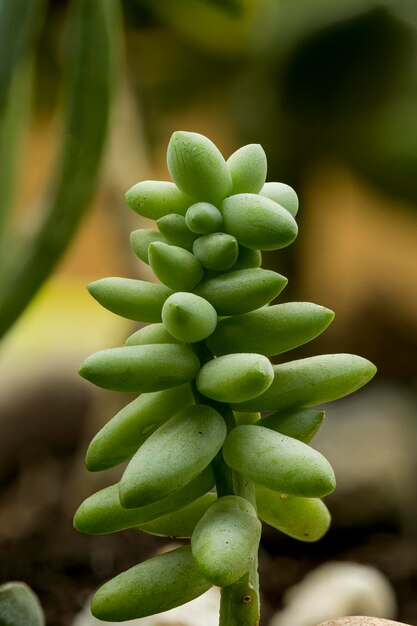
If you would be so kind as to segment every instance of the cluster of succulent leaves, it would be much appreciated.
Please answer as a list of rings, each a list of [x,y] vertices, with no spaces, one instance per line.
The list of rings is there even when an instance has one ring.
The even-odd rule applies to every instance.
[[[347,354],[320,355],[273,365],[268,358],[298,347],[319,335],[333,320],[331,310],[305,301],[269,305],[288,283],[283,275],[261,268],[261,251],[282,249],[296,239],[298,200],[294,190],[282,183],[266,182],[267,157],[259,144],[244,145],[226,161],[211,140],[192,132],[175,132],[168,145],[167,166],[174,182],[146,181],[134,185],[126,194],[127,203],[142,216],[156,221],[158,229],[134,230],[130,243],[137,256],[151,267],[161,284],[125,278],[105,278],[89,284],[89,291],[97,301],[112,312],[146,324],[127,339],[125,346],[100,351],[84,360],[80,374],[102,388],[141,394],[112,418],[92,440],[85,460],[89,471],[103,470],[129,460],[120,482],[91,495],[74,515],[77,530],[98,535],[134,527],[151,534],[192,539],[189,544],[148,560],[115,577],[99,589],[92,602],[93,613],[101,619],[122,621],[161,612],[190,601],[214,585],[227,589],[239,584],[255,566],[262,521],[301,541],[316,541],[327,531],[331,516],[321,498],[335,489],[335,477],[329,462],[308,444],[323,421],[324,411],[313,407],[355,391],[371,379],[376,369],[367,359]]]

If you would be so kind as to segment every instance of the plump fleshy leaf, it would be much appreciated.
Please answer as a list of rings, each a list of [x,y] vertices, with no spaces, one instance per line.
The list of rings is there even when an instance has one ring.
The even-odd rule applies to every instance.
[[[285,183],[273,182],[267,182],[262,188],[259,193],[264,196],[272,200],[283,207],[290,212],[293,217],[297,215],[299,204],[298,197],[294,189]]]
[[[183,292],[178,292],[170,296],[164,304],[162,311],[162,319],[165,327],[169,333],[178,339],[188,343],[192,343],[200,341],[211,335],[216,327],[217,321],[217,314],[215,308],[205,299],[195,294]]]
[[[208,509],[217,499],[217,495],[213,491],[205,494],[186,506],[176,511],[170,512],[154,520],[138,526],[138,529],[150,534],[175,538],[187,538],[191,537],[197,524]]]
[[[197,133],[181,131],[175,131],[172,136],[168,145],[167,160],[168,168],[172,178],[178,187],[185,193],[197,200],[207,201],[215,204],[217,200],[224,198],[231,192],[232,182],[230,172],[224,159],[217,147],[206,137]]]
[[[221,447],[226,435],[226,425],[221,415],[211,407],[202,404],[188,407],[166,422],[148,438],[131,460],[120,481],[120,496],[123,506],[130,507],[145,506],[163,498],[185,485],[203,471],[210,463]]]
[[[275,272],[258,268],[233,271],[204,281],[195,289],[195,293],[203,297],[213,305],[219,315],[236,315],[252,311],[269,303],[282,291],[288,282],[285,277]]]
[[[310,406],[332,401],[347,395],[360,388],[372,379],[376,372],[376,367],[368,360],[355,355],[345,354],[331,354],[311,357],[274,366],[275,377],[272,384],[266,392],[254,400],[243,403],[235,407],[237,410],[250,411],[259,411],[280,410],[302,405]]]
[[[203,269],[198,259],[192,254],[181,247],[171,245],[161,242],[154,242],[150,244],[148,255],[150,264],[155,274],[163,284],[174,290],[181,291],[190,291],[200,282],[203,276]]]
[[[199,202],[191,206],[187,211],[185,218],[187,226],[193,233],[204,235],[221,231],[223,223],[222,216],[219,210],[212,204],[205,202]]]
[[[308,497],[321,497],[333,491],[335,487],[335,480],[334,473],[328,461],[318,452],[307,445],[299,441],[257,425],[242,425],[232,430],[227,437],[222,450],[226,463],[235,470],[254,482],[279,492]]]
[[[141,525],[157,519],[164,515],[181,509],[207,493],[214,486],[215,480],[210,464],[197,476],[187,484],[161,500],[146,506],[133,508],[126,508],[121,505],[119,494],[119,484],[114,484],[91,495],[79,506],[74,518],[74,526],[78,531],[88,534],[106,534]]]
[[[215,501],[198,523],[193,533],[191,543],[194,562],[200,574],[214,584],[222,587],[230,585],[240,579],[248,570],[255,557],[258,547],[261,531],[261,525],[251,504],[243,498],[231,495],[222,497]]]
[[[132,232],[130,236],[130,241],[131,247],[134,252],[144,263],[149,264],[149,246],[154,242],[162,242],[167,243],[165,236],[158,231],[151,229],[139,229]]]
[[[225,199],[222,204],[222,212],[225,231],[235,237],[241,245],[250,248],[265,250],[276,250],[287,246],[295,240],[298,232],[297,224],[291,214],[285,209],[269,198],[255,194],[246,193],[234,195]]]
[[[238,258],[239,248],[237,240],[233,236],[220,232],[200,236],[193,244],[193,253],[199,260],[203,267],[210,270],[223,271],[232,267]]]
[[[331,519],[330,514],[324,502],[317,498],[305,498],[279,493],[265,487],[257,486],[256,491],[256,501],[259,518],[278,530],[298,540],[309,542],[313,542],[322,538],[329,528]]]
[[[171,295],[172,290],[163,285],[156,284],[141,280],[115,277],[108,277],[93,282],[88,285],[88,289],[91,295],[104,307],[114,313],[121,316],[132,320],[144,322],[160,322],[163,303]]]
[[[194,564],[190,546],[184,546],[151,558],[139,564],[120,574],[99,588],[92,600],[92,614],[99,619],[110,621],[122,621],[140,618],[166,611],[190,601],[208,590],[212,585],[200,575]]]
[[[310,442],[318,430],[325,416],[325,412],[317,409],[301,407],[289,409],[273,413],[259,420],[258,424],[290,437],[297,439],[305,443]]]
[[[208,340],[208,345],[215,355],[242,352],[255,352],[267,356],[276,355],[304,344],[317,336],[324,331],[334,318],[334,313],[327,308],[306,302],[291,302],[263,308],[243,315],[231,317],[220,321],[214,333]]]
[[[255,398],[271,385],[274,376],[273,367],[267,358],[259,354],[240,353],[238,354],[230,354],[208,361],[200,370],[197,376],[196,382],[198,390],[205,396],[218,401],[227,403],[244,401],[244,399]]]
[[[143,327],[136,331],[126,339],[125,344],[129,346],[134,345],[140,345],[174,343],[179,343],[179,340],[170,335],[162,323],[155,323]]]
[[[188,207],[192,204],[192,200],[185,194],[172,182],[160,181],[148,181],[150,180],[137,183],[126,192],[125,199],[131,208],[144,217],[156,220],[170,213],[177,213],[185,216]]]
[[[149,392],[158,391],[177,386],[192,380],[199,369],[199,361],[195,354],[186,346],[178,344],[153,344],[138,346],[129,346],[104,350],[98,352],[86,358],[79,370],[80,375],[100,387],[117,391]],[[171,367],[174,362],[176,367]]]
[[[37,597],[34,593],[25,583],[19,582],[10,582],[0,586],[0,625],[5,626],[44,626],[45,622],[43,612],[41,606]]]
[[[190,386],[185,384],[177,387],[151,393],[144,393],[122,409],[98,432],[89,445],[86,456],[86,467],[91,471],[98,471],[112,467],[127,459],[134,454],[146,439],[164,422],[180,410],[194,402]]]
[[[261,190],[265,182],[267,171],[267,161],[265,153],[261,145],[257,144],[249,144],[240,148],[231,155],[227,161],[228,166],[231,174],[233,183],[232,194],[249,193],[258,194]]]

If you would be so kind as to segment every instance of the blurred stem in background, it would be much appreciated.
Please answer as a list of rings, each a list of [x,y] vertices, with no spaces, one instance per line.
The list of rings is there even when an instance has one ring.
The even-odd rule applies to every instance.
[[[66,62],[64,82],[64,97],[65,119],[63,126],[61,152],[44,206],[40,224],[30,240],[3,239],[0,305],[0,336],[6,332],[21,313],[55,266],[72,237],[95,191],[106,139],[112,97],[115,85],[121,44],[118,0],[104,0],[100,3],[87,0],[74,0],[70,3],[66,37]],[[11,55],[11,63],[16,63],[33,42],[39,24],[42,2],[32,2],[31,9],[36,3],[38,11],[30,12],[28,19],[32,19],[32,29],[26,28],[28,33],[26,45]],[[16,2],[16,11],[3,18],[0,28],[8,28],[13,33],[21,31],[20,21],[26,2]],[[19,125],[5,106],[2,128],[3,137],[13,133],[14,140]],[[6,84],[5,91],[13,82],[5,70],[6,79],[0,78],[0,85]],[[8,199],[10,203],[13,189],[11,187]],[[5,205],[2,214],[8,214]]]

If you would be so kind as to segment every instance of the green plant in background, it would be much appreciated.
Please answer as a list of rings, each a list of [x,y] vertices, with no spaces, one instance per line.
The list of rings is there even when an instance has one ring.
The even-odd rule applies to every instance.
[[[71,240],[95,192],[103,154],[120,47],[120,21],[118,1],[92,2],[88,0],[70,0],[66,38],[63,89],[64,119],[60,152],[48,192],[43,202],[40,221],[27,238],[9,230],[9,213],[16,189],[15,178],[19,157],[20,138],[30,112],[30,92],[36,53],[35,47],[45,16],[48,3],[44,0],[35,0],[29,4],[24,0],[0,3],[0,179],[2,191],[0,199],[0,254],[1,268],[0,279],[2,286],[0,298],[0,337],[8,330],[52,271]]]
[[[148,533],[191,539],[191,543],[146,561],[120,574],[100,588],[93,599],[92,612],[102,620],[123,621],[168,610],[200,595],[214,585],[221,587],[220,625],[256,626],[259,619],[257,555],[262,520],[299,540],[316,541],[327,531],[331,519],[322,498],[335,488],[334,472],[326,459],[308,445],[323,420],[324,412],[310,407],[345,396],[367,383],[375,373],[374,365],[361,357],[345,354],[323,355],[272,365],[269,358],[301,345],[319,335],[333,321],[332,311],[311,303],[298,302],[270,305],[288,283],[284,276],[261,268],[261,251],[282,249],[296,239],[298,199],[294,191],[283,183],[265,183],[267,166],[264,150],[258,145],[243,146],[226,161],[211,140],[197,133],[175,132],[168,146],[168,167],[174,182],[147,181],[138,183],[125,194],[128,204],[142,216],[156,220],[160,230],[141,229],[132,233],[131,246],[139,258],[150,265],[161,284],[123,278],[105,278],[89,284],[89,291],[100,304],[119,315],[148,324],[129,337],[124,347],[103,350],[87,358],[80,368],[81,375],[103,388],[142,393],[110,420],[91,442],[86,459],[88,470],[99,471],[130,459],[120,482],[89,497],[79,508],[73,521],[77,530],[97,535],[134,527]]]
[[[10,582],[0,586],[0,625],[5,626],[45,626],[45,621],[43,612],[37,597],[30,588],[25,583],[19,582]]]

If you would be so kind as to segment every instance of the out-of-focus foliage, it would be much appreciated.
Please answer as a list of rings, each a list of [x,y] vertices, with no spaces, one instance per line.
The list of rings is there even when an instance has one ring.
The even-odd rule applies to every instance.
[[[94,192],[105,141],[120,43],[118,33],[118,6],[116,0],[107,0],[101,3],[92,3],[87,0],[74,0],[70,2],[66,38],[66,63],[63,88],[64,96],[64,118],[61,151],[44,205],[39,227],[29,241],[23,240],[16,241],[8,236],[3,256],[2,289],[0,300],[0,335],[6,331],[22,311],[55,265],[73,234],[83,213],[88,206]],[[20,26],[17,12],[13,17],[15,21],[7,25],[16,33]],[[11,126],[15,120],[9,113],[7,120]],[[13,131],[3,128],[5,136]],[[32,19],[38,18],[36,11]]]
[[[19,582],[11,582],[5,584],[0,587],[0,624],[7,626],[44,626],[45,622],[41,606],[37,597],[33,592],[26,584]]]
[[[0,10],[0,85],[0,252],[4,265],[0,303],[0,335],[7,330],[54,267],[72,237],[94,193],[105,142],[111,97],[116,90],[114,76],[118,55],[125,49],[127,77],[137,102],[149,149],[172,130],[169,120],[197,107],[214,107],[221,132],[232,120],[235,140],[261,143],[269,155],[269,177],[283,179],[298,186],[298,181],[320,160],[343,162],[384,193],[417,203],[417,15],[412,0],[298,0],[111,0],[101,2],[34,0],[27,11],[25,1],[1,4]],[[50,116],[58,109],[65,118],[61,154],[37,229],[28,244],[10,231],[10,209],[18,183],[19,150],[31,112],[31,91],[38,111]],[[120,39],[119,8],[124,12],[125,40]],[[65,98],[60,98],[56,83],[64,82]],[[71,43],[64,49],[62,31],[66,31]]]

